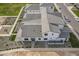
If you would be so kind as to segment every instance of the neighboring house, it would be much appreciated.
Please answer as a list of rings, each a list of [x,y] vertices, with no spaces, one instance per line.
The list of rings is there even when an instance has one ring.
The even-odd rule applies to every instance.
[[[67,6],[74,6],[74,3],[66,3]]]
[[[44,41],[49,43],[47,44],[64,44],[66,40],[67,42],[69,38],[69,33],[67,29],[67,28],[64,27],[65,23],[63,19],[61,14],[57,12],[54,12],[54,5],[52,4],[47,3],[49,4],[33,4],[27,8],[25,8],[25,14],[23,18],[23,20],[21,24],[22,24],[21,27],[18,32],[16,37],[16,41],[39,41],[37,42]]]
[[[75,5],[79,10],[79,3],[75,3]]]

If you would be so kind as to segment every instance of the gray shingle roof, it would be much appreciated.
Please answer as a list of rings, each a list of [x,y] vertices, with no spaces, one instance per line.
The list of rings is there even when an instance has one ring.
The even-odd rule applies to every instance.
[[[41,19],[41,15],[39,14],[27,14],[25,19],[23,21],[31,20],[40,19]]]
[[[47,13],[58,17],[62,17],[62,14],[58,12],[50,12],[52,13],[49,12]]]
[[[54,5],[53,3],[43,3],[39,6],[44,7],[50,7]]]
[[[48,14],[49,23],[60,24],[64,24],[64,22],[62,18],[57,16],[53,14]]]
[[[58,27],[59,26],[57,26],[50,24],[49,23],[50,30],[51,32],[60,33],[60,31]]]
[[[62,38],[67,38],[69,35],[69,30],[67,28],[63,28],[61,31],[61,33],[59,37]]]
[[[58,37],[61,38],[66,38],[70,35],[69,34],[68,32],[61,32],[60,36]]]
[[[35,3],[33,4],[26,9],[27,10],[40,10],[40,4],[39,3]]]
[[[21,27],[22,31],[22,37],[41,37],[42,35],[41,31],[42,33],[41,21],[41,14],[27,14],[26,17],[27,18],[22,21],[26,24],[23,24],[22,29]],[[60,13],[56,13],[52,12],[54,13],[48,13],[47,16],[49,23],[49,27],[50,31],[57,33],[60,33],[60,29],[58,28],[58,24],[64,24],[64,23],[61,17]],[[28,8],[26,8],[32,10],[30,9],[35,10],[36,10],[40,8],[39,4],[34,4],[32,5]],[[48,4],[50,3],[46,4],[42,4],[41,6],[50,7],[48,6],[53,6],[53,4]],[[36,24],[41,24],[39,25],[35,25]],[[34,25],[32,25],[33,23]],[[40,20],[40,21],[39,22],[39,20]],[[28,24],[29,24],[29,25],[28,26]],[[56,24],[56,25],[55,26],[55,24]],[[61,37],[61,36],[60,35],[60,37]]]
[[[40,19],[37,19],[33,20],[29,20],[22,22],[24,26],[25,25],[41,25],[41,20]]]
[[[42,36],[41,29],[41,25],[24,25],[21,27],[22,31],[22,37],[41,37]]]

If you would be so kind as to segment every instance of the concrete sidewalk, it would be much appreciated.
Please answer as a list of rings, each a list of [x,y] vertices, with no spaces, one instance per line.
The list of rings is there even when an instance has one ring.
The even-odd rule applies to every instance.
[[[64,4],[70,12],[74,17],[74,18],[78,18],[78,17],[71,9],[74,7],[68,7],[68,6]]]

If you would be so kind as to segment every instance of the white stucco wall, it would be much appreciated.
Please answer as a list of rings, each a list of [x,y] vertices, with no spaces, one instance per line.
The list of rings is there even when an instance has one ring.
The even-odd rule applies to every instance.
[[[48,32],[47,34],[49,35],[45,36],[43,33],[43,38],[48,38],[48,40],[54,40],[59,37],[59,33]],[[53,35],[52,36],[52,34],[53,34]]]

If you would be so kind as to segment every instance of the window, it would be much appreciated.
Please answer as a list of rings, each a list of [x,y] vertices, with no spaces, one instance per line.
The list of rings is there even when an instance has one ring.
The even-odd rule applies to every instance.
[[[38,38],[38,40],[41,40],[41,38]]]
[[[44,38],[44,40],[47,40],[47,38]]]
[[[51,10],[53,8],[51,5]]]
[[[53,32],[52,35],[54,35]]]
[[[47,36],[49,34],[45,33],[44,35]]]
[[[59,41],[62,42],[63,42],[63,40]]]
[[[57,41],[54,41],[55,44]]]
[[[60,43],[60,41],[56,41],[56,43]]]
[[[68,42],[66,40],[63,42]]]
[[[24,38],[24,40],[28,40],[28,38]]]
[[[32,41],[35,41],[35,38],[31,38]]]
[[[54,43],[54,41],[47,41],[50,43]]]

